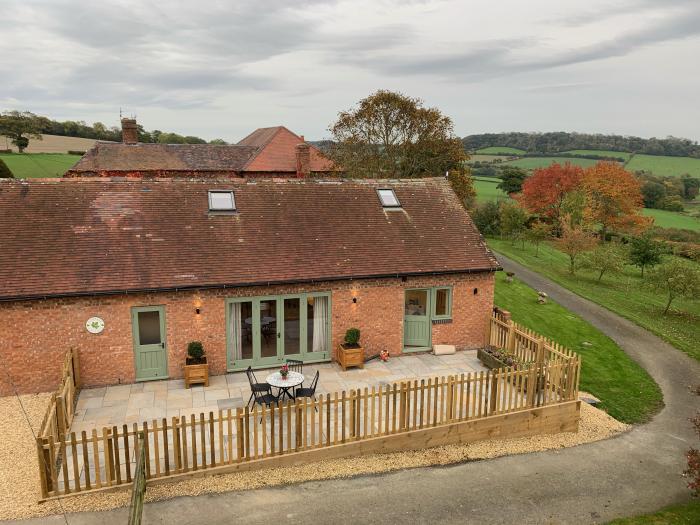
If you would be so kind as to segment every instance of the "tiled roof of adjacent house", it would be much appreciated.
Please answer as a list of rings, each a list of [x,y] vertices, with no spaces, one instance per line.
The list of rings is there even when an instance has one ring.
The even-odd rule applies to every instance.
[[[75,172],[134,171],[159,170],[164,171],[240,171],[257,151],[257,147],[240,145],[178,144],[149,144],[145,143],[131,144],[98,142],[95,147],[89,150],[70,170]]]
[[[40,298],[48,296],[244,285],[495,270],[498,264],[446,181],[437,178],[408,181],[343,181],[325,182],[306,180],[211,181],[175,180],[116,180],[96,179],[0,180],[0,299]],[[208,212],[208,190],[234,190],[236,209],[235,213]],[[377,188],[393,188],[402,208],[384,210],[376,194]]]
[[[297,135],[282,125],[268,128],[259,128],[240,141],[237,145],[256,146],[259,150],[248,162],[245,167],[245,171],[254,172],[295,172],[296,165],[295,147],[303,141],[302,137]],[[315,147],[310,144],[310,172],[329,172],[334,170],[333,164]]]

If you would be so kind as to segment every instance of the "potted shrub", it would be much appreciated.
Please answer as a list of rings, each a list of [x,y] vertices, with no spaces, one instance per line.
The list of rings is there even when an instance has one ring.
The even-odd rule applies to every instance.
[[[188,344],[187,351],[186,363],[184,367],[184,373],[185,387],[188,388],[193,384],[203,383],[207,387],[209,383],[209,369],[202,343],[198,341],[193,341]]]
[[[344,371],[349,367],[355,366],[364,367],[364,350],[359,342],[360,338],[360,330],[356,328],[351,328],[346,331],[344,342],[339,345],[337,359]]]

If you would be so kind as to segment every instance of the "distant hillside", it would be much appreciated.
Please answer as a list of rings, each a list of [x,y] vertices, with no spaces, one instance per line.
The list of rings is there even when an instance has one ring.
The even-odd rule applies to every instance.
[[[96,139],[50,135],[42,134],[42,140],[30,139],[29,146],[25,149],[25,153],[66,153],[70,151],[77,152],[84,152],[91,148],[95,143]],[[10,150],[16,153],[19,150],[11,143],[11,139],[0,135],[0,150]]]
[[[573,150],[598,150],[656,155],[700,158],[700,146],[697,142],[682,138],[668,137],[663,139],[653,138],[647,139],[630,136],[558,132],[536,133],[510,132],[506,133],[490,133],[470,135],[462,139],[466,149],[472,152],[486,148],[517,148],[531,154],[551,154]]]

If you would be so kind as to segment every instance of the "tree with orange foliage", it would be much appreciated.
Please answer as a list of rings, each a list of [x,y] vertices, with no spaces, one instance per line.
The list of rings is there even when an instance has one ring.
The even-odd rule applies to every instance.
[[[559,224],[562,214],[562,206],[568,193],[579,187],[583,174],[583,169],[568,163],[562,165],[554,163],[548,167],[534,170],[534,174],[524,181],[521,194],[517,196],[518,200],[528,212],[551,219],[555,225]]]
[[[594,249],[597,243],[595,238],[588,230],[585,225],[572,225],[569,217],[564,217],[561,223],[562,232],[560,237],[554,241],[555,247],[569,256],[570,261],[569,268],[569,273],[574,275],[577,265],[577,261],[580,255]]]
[[[600,224],[600,232],[603,242],[611,229],[616,229],[624,231],[641,231],[650,225],[651,220],[642,216],[643,202],[640,183],[633,174],[625,170],[623,166],[616,162],[599,162],[584,170],[581,181],[583,190],[586,196],[586,219],[592,223]]]

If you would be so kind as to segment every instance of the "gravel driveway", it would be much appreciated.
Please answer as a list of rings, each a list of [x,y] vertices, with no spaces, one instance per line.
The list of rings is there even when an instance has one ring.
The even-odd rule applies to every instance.
[[[600,523],[619,517],[653,511],[665,505],[690,500],[690,494],[681,473],[684,468],[684,451],[697,442],[688,420],[700,406],[700,399],[689,392],[688,385],[700,383],[700,364],[638,326],[566,290],[500,255],[504,269],[515,271],[519,278],[579,315],[608,335],[651,374],[663,390],[665,407],[652,421],[616,438],[561,450],[505,457],[450,466],[413,469],[391,473],[247,491],[177,499],[149,504],[144,509],[144,523],[229,523],[242,519],[245,523],[266,524],[284,522],[343,523]],[[106,512],[70,515],[70,523],[125,523],[125,509]],[[43,519],[42,523],[63,523],[63,517]]]

